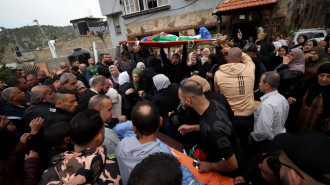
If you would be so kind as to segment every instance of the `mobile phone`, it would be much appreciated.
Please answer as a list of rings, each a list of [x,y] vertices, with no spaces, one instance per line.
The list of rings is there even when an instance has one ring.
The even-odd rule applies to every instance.
[[[238,33],[243,33],[239,30],[241,29],[238,29]]]

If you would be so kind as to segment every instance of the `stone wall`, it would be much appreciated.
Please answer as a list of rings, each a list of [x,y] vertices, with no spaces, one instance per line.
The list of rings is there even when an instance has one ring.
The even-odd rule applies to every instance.
[[[62,57],[67,56],[72,52],[73,52],[73,49],[77,48],[81,48],[82,50],[86,50],[90,52],[94,51],[93,50],[93,42],[97,43],[96,44],[96,48],[99,50],[110,48],[112,48],[112,45],[110,35],[111,34],[107,33],[103,35],[105,42],[105,44],[99,37],[93,36],[84,36],[76,38],[72,40],[66,41],[60,41],[55,44],[56,50],[58,57]]]
[[[195,12],[180,15],[172,16],[168,16],[156,19],[145,21],[130,24],[126,26],[127,37],[133,37],[143,35],[147,35],[159,32],[178,32],[184,30],[190,30],[188,34],[194,34],[190,29],[199,28],[205,26],[205,27],[216,26],[217,16],[212,16],[212,8],[207,10],[203,10]]]

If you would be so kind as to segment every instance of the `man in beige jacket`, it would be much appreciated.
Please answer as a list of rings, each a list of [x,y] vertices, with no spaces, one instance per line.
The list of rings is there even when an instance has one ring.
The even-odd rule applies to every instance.
[[[221,65],[218,70],[215,74],[214,81],[214,85],[215,91],[220,93],[224,95],[227,99],[234,113],[234,118],[232,121],[235,128],[238,136],[240,140],[243,151],[248,159],[250,155],[246,153],[248,145],[248,138],[249,132],[253,131],[253,127],[254,119],[253,114],[255,110],[254,96],[253,91],[255,76],[255,65],[252,60],[247,54],[243,53],[241,49],[237,47],[232,47],[228,52],[226,57],[228,64]]]

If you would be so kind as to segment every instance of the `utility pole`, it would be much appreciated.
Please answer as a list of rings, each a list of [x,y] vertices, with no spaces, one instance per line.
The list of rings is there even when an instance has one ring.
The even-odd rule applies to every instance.
[[[51,43],[41,27],[38,22],[39,21],[35,19],[35,20],[32,21],[35,22],[36,22],[42,33],[46,39],[50,48],[53,58],[57,58],[57,56],[54,46],[55,42]]]

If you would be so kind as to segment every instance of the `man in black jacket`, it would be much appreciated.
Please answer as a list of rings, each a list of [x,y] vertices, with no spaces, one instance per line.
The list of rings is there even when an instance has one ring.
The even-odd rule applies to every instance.
[[[72,91],[67,89],[60,89],[55,95],[54,99],[55,105],[55,109],[50,109],[50,113],[46,116],[44,124],[44,129],[45,129],[50,125],[60,122],[63,122],[70,123],[71,120],[78,105],[75,92]]]
[[[239,146],[236,142],[235,132],[232,125],[231,121],[225,106],[213,100],[208,100],[203,93],[203,89],[200,84],[192,80],[188,80],[181,85],[179,89],[179,96],[181,104],[187,109],[193,109],[199,114],[199,124],[195,125],[184,125],[180,126],[179,131],[183,135],[189,132],[196,131],[200,131],[201,137],[201,145],[200,145],[206,156],[206,160],[197,163],[198,168],[200,173],[212,171],[220,172],[224,175],[229,176],[233,176],[237,175],[237,170],[242,164],[242,160]]]
[[[81,73],[80,71],[79,73],[79,67],[75,66],[73,66],[70,68],[70,72],[74,75],[76,76],[77,80],[83,82],[85,86],[89,88],[89,84],[87,80]]]
[[[31,93],[31,101],[32,105],[27,109],[24,111],[23,116],[24,120],[27,125],[35,118],[40,117],[45,118],[49,113],[54,103],[54,94],[51,89],[47,86],[42,85],[40,86],[36,86],[32,88]]]
[[[168,71],[167,70],[167,75],[169,78],[171,83],[180,83],[186,76],[187,78],[187,66],[186,62],[187,58],[187,49],[185,45],[183,47],[182,61],[180,58],[181,58],[179,53],[174,53],[172,56],[171,60],[168,59],[165,53],[163,48],[160,49],[161,58],[167,67]]]
[[[93,80],[91,85],[93,86],[89,89],[86,89],[86,90],[81,96],[79,99],[79,104],[77,110],[77,112],[84,111],[82,110],[88,109],[88,103],[90,99],[94,96],[98,94],[103,94],[103,95],[107,93],[110,87],[110,83],[108,79],[101,75],[97,75]]]
[[[99,62],[95,65],[98,65],[98,73],[99,75],[103,75],[104,77],[109,78],[111,75],[109,69],[108,69],[111,63],[112,63],[111,58],[110,56],[110,60],[108,56],[109,56],[111,55],[104,54],[100,54],[99,58],[100,62]]]

